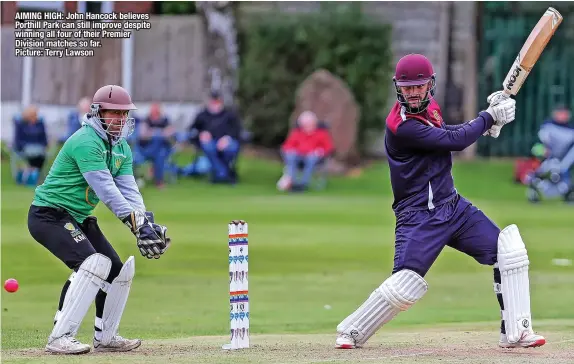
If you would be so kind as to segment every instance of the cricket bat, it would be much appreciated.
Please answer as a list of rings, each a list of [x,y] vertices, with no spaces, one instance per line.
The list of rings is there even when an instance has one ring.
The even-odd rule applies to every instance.
[[[548,43],[563,20],[562,16],[556,9],[549,7],[542,16],[531,32],[521,49],[502,84],[506,97],[515,96],[520,89]],[[494,125],[491,129],[484,133],[484,135],[489,135],[495,138],[499,137],[502,126]]]
[[[562,16],[556,9],[549,7],[542,16],[532,31],[522,47],[505,79],[503,83],[503,90],[509,96],[517,94],[548,43],[563,20]]]

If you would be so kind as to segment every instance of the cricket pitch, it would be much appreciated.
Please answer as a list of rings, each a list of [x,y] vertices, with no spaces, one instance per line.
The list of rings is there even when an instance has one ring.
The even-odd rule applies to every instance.
[[[3,363],[75,363],[102,364],[113,363],[146,364],[167,362],[176,364],[191,363],[228,363],[232,364],[249,363],[296,363],[301,364],[324,363],[465,363],[505,364],[507,363],[556,364],[574,363],[574,332],[548,329],[541,333],[547,338],[547,344],[541,348],[519,349],[498,349],[496,331],[483,327],[471,330],[463,330],[458,324],[456,327],[405,331],[394,330],[390,331],[382,330],[372,338],[364,348],[353,350],[338,350],[334,348],[335,335],[319,334],[285,335],[251,335],[251,348],[232,351],[222,350],[221,346],[229,339],[225,336],[210,336],[163,340],[145,340],[141,347],[132,352],[124,353],[91,353],[80,356],[62,356],[46,354],[42,349],[28,349],[3,351]]]

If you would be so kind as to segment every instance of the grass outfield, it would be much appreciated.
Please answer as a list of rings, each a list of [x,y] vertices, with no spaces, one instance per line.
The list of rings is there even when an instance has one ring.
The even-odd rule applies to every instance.
[[[155,212],[157,221],[168,226],[174,244],[163,258],[151,261],[140,256],[131,233],[102,205],[96,212],[103,230],[124,260],[130,255],[136,256],[136,274],[120,330],[122,336],[143,338],[156,348],[172,345],[201,348],[209,343],[218,350],[229,330],[228,309],[227,221],[244,218],[250,226],[250,287],[251,327],[254,345],[260,342],[258,351],[265,357],[266,344],[278,334],[318,334],[309,337],[309,342],[324,343],[328,349],[333,346],[335,326],[362,302],[389,274],[392,267],[394,219],[387,167],[383,164],[373,166],[357,179],[333,179],[328,190],[300,195],[281,195],[273,187],[282,167],[267,162],[242,160],[243,183],[237,186],[212,186],[200,181],[187,180],[159,192],[152,187],[143,190],[147,208]],[[456,163],[455,178],[459,192],[469,198],[501,226],[516,222],[529,250],[534,328],[549,330],[549,339],[561,341],[574,339],[574,266],[553,266],[552,259],[574,259],[574,208],[556,201],[534,206],[525,201],[523,188],[511,182],[512,166],[507,162]],[[16,349],[42,348],[50,331],[61,288],[69,274],[67,268],[32,239],[27,231],[26,216],[34,191],[12,184],[7,166],[2,167],[2,279],[17,278],[21,289],[15,294],[2,293],[2,349],[15,362],[54,362],[58,359],[34,359],[35,351],[12,351]],[[427,275],[429,290],[426,296],[409,311],[400,315],[377,336],[372,347],[383,350],[391,332],[446,331],[451,323],[466,323],[457,327],[462,333],[480,325],[474,341],[491,346],[496,345],[499,311],[492,287],[492,270],[447,247]],[[78,336],[80,340],[91,343],[94,310],[92,306]],[[557,345],[574,352],[574,342],[567,341]],[[294,358],[282,357],[262,362],[288,362]],[[201,339],[190,337],[214,335],[219,338]],[[316,358],[324,361],[340,354]]]

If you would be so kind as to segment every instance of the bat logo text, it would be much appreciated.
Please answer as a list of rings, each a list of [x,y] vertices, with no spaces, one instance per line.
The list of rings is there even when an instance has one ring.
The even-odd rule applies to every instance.
[[[512,75],[510,77],[508,82],[506,86],[509,91],[511,91],[513,86],[521,72],[522,71],[521,68],[517,65],[513,71]]]

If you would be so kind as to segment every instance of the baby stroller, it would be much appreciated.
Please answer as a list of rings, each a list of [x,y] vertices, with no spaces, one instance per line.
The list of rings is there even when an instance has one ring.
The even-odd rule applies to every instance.
[[[542,125],[538,135],[541,141],[532,148],[532,153],[542,160],[540,166],[532,173],[527,178],[525,182],[528,186],[527,193],[528,200],[535,203],[543,199],[562,198],[565,202],[574,203],[574,185],[572,174],[574,171],[574,129],[565,125],[558,125],[554,123],[547,123]]]

